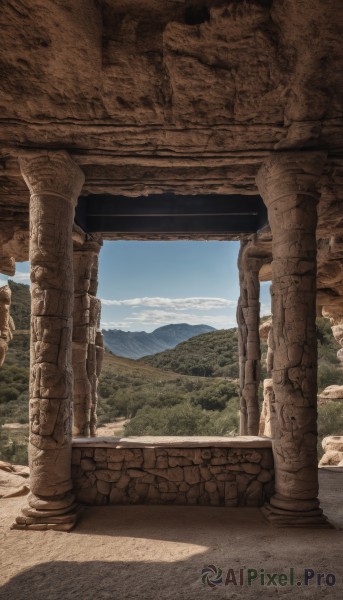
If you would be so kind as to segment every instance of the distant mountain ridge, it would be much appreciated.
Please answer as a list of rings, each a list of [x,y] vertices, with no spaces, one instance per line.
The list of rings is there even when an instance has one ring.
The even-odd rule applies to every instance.
[[[144,332],[127,332],[120,330],[103,330],[105,347],[115,355],[133,359],[138,359],[148,355],[152,355],[165,350],[174,348],[178,344],[198,335],[215,331],[213,327],[206,325],[191,325],[184,323],[173,324],[160,327],[150,333]]]

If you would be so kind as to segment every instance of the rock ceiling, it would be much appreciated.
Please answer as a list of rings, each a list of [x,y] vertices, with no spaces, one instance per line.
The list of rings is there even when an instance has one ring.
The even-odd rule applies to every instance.
[[[181,194],[214,193],[256,194],[255,175],[264,158],[270,151],[282,149],[328,149],[328,158],[321,184],[322,197],[319,207],[318,243],[326,262],[332,259],[332,247],[342,259],[342,198],[343,176],[342,125],[343,100],[342,3],[338,0],[235,0],[6,0],[1,9],[0,65],[2,74],[0,91],[0,219],[7,222],[0,235],[5,245],[28,228],[28,192],[19,172],[17,155],[20,150],[30,148],[67,149],[87,176],[83,193],[109,193],[133,196],[170,191]]]

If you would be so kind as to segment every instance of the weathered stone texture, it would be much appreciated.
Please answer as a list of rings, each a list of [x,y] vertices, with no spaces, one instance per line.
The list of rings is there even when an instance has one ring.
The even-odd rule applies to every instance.
[[[8,347],[9,342],[11,341],[14,329],[14,323],[12,318],[10,315],[11,291],[10,286],[6,285],[1,287],[0,288],[0,367],[1,367],[5,359],[6,354]]]
[[[343,436],[326,436],[322,441],[322,445],[324,453],[319,463],[319,467],[332,466],[336,466],[343,467]]]
[[[73,505],[71,474],[72,378],[72,317],[74,292],[72,254],[72,231],[75,205],[84,179],[81,171],[65,152],[47,152],[23,155],[20,161],[22,173],[30,191],[30,246],[31,280],[31,326],[29,444],[30,488],[29,506],[34,511],[37,503],[43,502],[49,524],[60,524],[61,518],[52,519],[51,512],[60,509],[55,504],[65,497],[65,507]],[[25,516],[17,518],[16,527],[36,525]],[[77,517],[71,510],[70,514],[64,517],[65,522],[71,527]],[[43,516],[37,514],[36,524],[43,524]]]
[[[260,306],[259,299],[260,295],[259,272],[263,264],[269,260],[270,252],[256,246],[256,235],[250,240],[242,241],[238,261],[240,288],[240,295],[237,307],[238,341],[240,376],[240,405],[241,417],[240,421],[241,435],[257,435],[259,430],[259,421],[258,388],[260,381],[260,340],[259,336]]]
[[[73,262],[74,266],[74,299],[73,322],[73,341],[74,409],[73,436],[96,436],[96,415],[98,378],[100,374],[103,350],[103,338],[100,327],[101,302],[96,297],[98,282],[98,257],[101,246],[101,236],[90,237],[83,233],[74,244]]]
[[[316,208],[318,197],[316,186],[326,156],[319,153],[302,154],[282,154],[271,157],[260,170],[258,177],[259,190],[268,208],[269,223],[273,234],[272,292],[273,338],[273,385],[275,396],[275,418],[273,422],[273,446],[275,465],[275,494],[271,500],[272,520],[292,523],[292,513],[303,512],[309,524],[322,521],[321,512],[317,498],[318,490],[317,456],[316,443],[317,439],[316,382],[317,353],[316,346],[316,227],[317,217]]]
[[[272,494],[274,476],[272,452],[271,448],[259,448],[255,450],[244,448],[157,448],[137,448],[129,450],[124,448],[84,448],[73,447],[73,477],[74,491],[78,501],[90,504],[173,504],[239,506],[260,506]]]

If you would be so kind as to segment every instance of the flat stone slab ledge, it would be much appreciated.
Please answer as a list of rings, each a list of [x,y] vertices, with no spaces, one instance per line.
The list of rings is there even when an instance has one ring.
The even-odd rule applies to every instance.
[[[227,437],[205,436],[135,436],[123,438],[112,437],[106,437],[74,438],[72,444],[74,448],[92,447],[105,448],[124,448],[166,447],[185,448],[214,447],[243,448],[267,448],[272,447],[272,439],[267,437],[259,436],[245,436]]]

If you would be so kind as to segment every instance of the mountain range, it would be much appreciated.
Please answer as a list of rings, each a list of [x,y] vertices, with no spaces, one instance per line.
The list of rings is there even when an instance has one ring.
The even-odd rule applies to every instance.
[[[150,333],[144,331],[138,332],[128,332],[116,329],[112,330],[103,330],[105,347],[115,355],[133,359],[138,359],[148,355],[152,355],[168,349],[175,348],[179,343],[184,342],[195,336],[206,333],[216,331],[213,327],[206,325],[191,325],[184,323],[173,324],[160,327]]]

